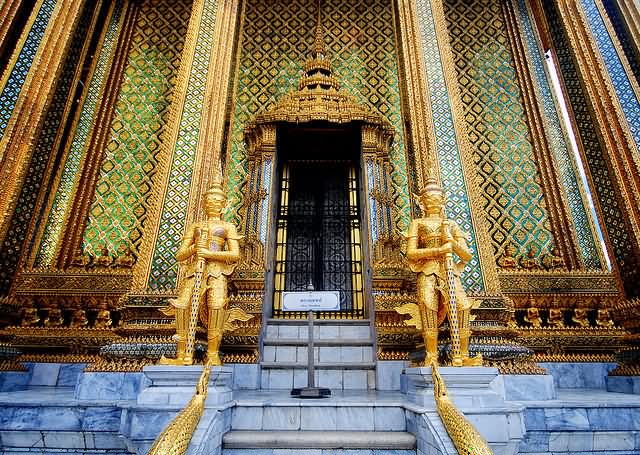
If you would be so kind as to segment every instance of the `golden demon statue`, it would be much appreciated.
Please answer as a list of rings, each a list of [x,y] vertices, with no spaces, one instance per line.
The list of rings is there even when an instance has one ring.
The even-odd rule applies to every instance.
[[[176,299],[170,300],[170,306],[163,311],[168,315],[176,315],[176,334],[177,350],[175,359],[161,358],[160,363],[166,364],[191,365],[193,361],[197,323],[200,319],[207,327],[208,348],[207,365],[222,365],[219,350],[224,331],[233,329],[232,322],[236,320],[247,320],[252,317],[239,309],[227,310],[227,277],[233,272],[240,258],[239,241],[242,237],[237,234],[235,225],[222,220],[222,212],[227,200],[221,184],[215,184],[205,193],[204,210],[207,220],[194,223],[187,229],[176,257],[185,272],[183,282]]]
[[[412,271],[417,273],[417,292],[418,308],[413,304],[404,305],[396,310],[400,313],[418,313],[408,322],[415,325],[422,332],[426,354],[423,366],[428,366],[437,361],[438,353],[438,327],[448,315],[452,344],[452,357],[454,366],[470,365],[481,365],[482,359],[480,355],[474,358],[469,357],[468,349],[470,334],[470,312],[473,301],[467,297],[460,280],[460,273],[472,256],[466,242],[467,234],[462,231],[455,222],[448,220],[444,213],[445,195],[443,189],[437,185],[436,180],[430,177],[424,190],[417,198],[424,217],[412,220],[409,228],[407,247],[407,260]],[[460,260],[455,263],[453,254],[458,256]]]

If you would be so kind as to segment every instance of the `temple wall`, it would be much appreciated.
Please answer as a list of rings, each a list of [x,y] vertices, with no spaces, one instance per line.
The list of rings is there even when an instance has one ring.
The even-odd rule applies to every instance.
[[[83,362],[102,362],[100,347],[126,341],[121,358],[136,357],[132,362],[98,367],[132,369],[153,361],[139,354],[151,346],[156,359],[170,344],[171,321],[156,310],[165,304],[181,280],[175,254],[186,226],[200,216],[201,198],[221,160],[230,200],[226,215],[243,233],[256,232],[260,245],[245,243],[247,267],[231,279],[230,305],[244,308],[256,317],[224,341],[233,361],[258,362],[264,286],[264,248],[270,223],[268,201],[274,161],[261,162],[256,182],[249,181],[244,128],[251,119],[297,88],[301,67],[312,44],[317,8],[313,1],[155,0],[119,0],[80,10],[58,79],[49,94],[42,125],[34,131],[32,156],[25,152],[25,181],[19,186],[16,208],[0,231],[0,297],[11,293],[13,320],[12,342],[44,352],[88,353]],[[379,358],[402,361],[416,344],[414,330],[406,327],[394,308],[415,300],[414,275],[402,266],[401,235],[419,212],[413,195],[431,164],[447,193],[446,214],[470,234],[471,258],[462,277],[466,290],[478,298],[474,335],[492,348],[521,342],[552,359],[614,362],[613,353],[623,347],[627,318],[616,318],[614,307],[623,300],[623,284],[629,296],[637,291],[638,234],[628,216],[634,199],[612,164],[623,165],[593,117],[593,87],[582,80],[585,65],[575,59],[575,39],[567,35],[567,23],[553,2],[541,1],[553,40],[596,204],[593,214],[563,127],[544,61],[543,35],[533,5],[539,2],[484,0],[349,1],[327,0],[322,5],[325,42],[337,78],[349,94],[391,123],[395,136],[390,152],[391,182],[375,181],[382,174],[366,164],[362,175],[375,191],[368,195],[371,251],[383,236],[376,229],[376,217],[393,218],[395,240],[372,254],[401,266],[384,276],[384,260],[372,265],[376,311],[378,335],[386,331],[388,351],[379,350]],[[618,109],[606,112],[623,120],[616,133],[628,140],[630,164],[637,164],[640,121],[637,81],[599,0],[579,0],[589,44],[601,50],[597,57]],[[0,136],[10,122],[22,93],[20,82],[38,62],[37,53],[55,3],[39,1],[30,28],[2,80]],[[424,116],[413,118],[412,98],[418,76],[423,77]],[[509,243],[517,247],[517,265],[506,271],[496,263]],[[540,264],[560,244],[564,264],[552,270]],[[242,217],[247,199],[264,197],[254,217]],[[99,311],[106,311],[118,327],[100,327],[95,336]],[[600,230],[615,262],[609,274],[599,234]],[[407,59],[411,55],[424,60],[423,73],[416,75]],[[417,121],[427,126],[426,150],[419,147]],[[531,248],[535,261],[529,270],[519,266]],[[378,211],[379,198],[389,195],[392,208]],[[66,345],[48,350],[55,337],[64,337]],[[94,60],[84,55],[92,42],[97,47]],[[593,356],[581,355],[583,345],[597,350]],[[538,328],[531,321],[529,309],[538,311]],[[409,22],[415,26],[416,35],[405,33]],[[58,326],[48,317],[59,314]],[[97,17],[109,19],[96,26]]]
[[[317,14],[317,7],[315,2],[299,0],[294,2],[277,1],[267,5],[254,1],[248,1],[245,10],[243,29],[238,57],[237,77],[228,143],[226,164],[230,203],[228,219],[240,224],[244,191],[255,191],[247,181],[246,152],[243,136],[243,129],[251,118],[259,112],[267,110],[286,93],[296,88],[302,64],[313,43],[313,35]],[[402,233],[409,227],[410,201],[406,149],[401,103],[392,2],[379,0],[367,6],[356,1],[327,1],[322,3],[322,21],[326,31],[325,42],[337,77],[349,93],[362,103],[389,120],[395,129],[395,138],[390,152],[392,184],[391,192],[396,210],[394,222],[397,230]],[[259,226],[257,231],[264,233],[267,226]]]
[[[20,259],[20,253],[22,249],[35,213],[40,209],[37,200],[41,198],[40,191],[47,190],[52,178],[50,174],[52,165],[56,158],[54,147],[60,140],[65,120],[64,116],[75,77],[84,41],[83,36],[87,33],[90,17],[85,16],[80,22],[71,47],[67,56],[45,117],[42,129],[37,136],[30,165],[25,181],[18,198],[16,209],[10,218],[8,232],[0,248],[0,256],[2,260],[2,271],[0,271],[0,295],[8,292],[18,263]],[[27,71],[30,63],[21,59],[28,59],[29,52],[25,54],[27,47],[23,47],[20,57],[21,63],[16,65],[11,73],[21,70]],[[40,19],[41,10],[31,32],[34,32],[36,27],[41,27]],[[31,254],[31,247],[24,252],[25,256]],[[7,108],[4,112],[11,113],[8,104]],[[25,46],[29,46],[30,34]],[[9,91],[7,85],[3,94]],[[14,90],[18,90],[18,86],[14,86]],[[47,9],[45,4],[42,9]],[[13,96],[18,97],[16,92]]]
[[[83,191],[82,187],[88,183],[82,180],[84,165],[86,167],[87,155],[91,153],[91,134],[95,124],[96,111],[99,107],[104,93],[104,85],[109,75],[109,70],[113,60],[113,54],[120,30],[123,10],[123,5],[119,2],[110,16],[106,33],[102,42],[99,56],[86,92],[83,97],[83,102],[75,125],[75,130],[68,146],[60,163],[61,171],[56,172],[56,179],[51,185],[50,191],[52,195],[46,203],[48,214],[48,218],[44,225],[44,231],[37,236],[39,245],[35,259],[35,265],[41,267],[51,266],[55,264],[56,255],[60,249],[65,227],[69,220],[78,220],[78,213],[72,213],[74,198]],[[79,30],[78,45],[83,43],[82,37],[88,32],[84,30]],[[103,239],[103,244],[108,244],[106,235]],[[119,234],[118,238],[125,237]],[[97,249],[93,250],[89,248],[92,253]]]

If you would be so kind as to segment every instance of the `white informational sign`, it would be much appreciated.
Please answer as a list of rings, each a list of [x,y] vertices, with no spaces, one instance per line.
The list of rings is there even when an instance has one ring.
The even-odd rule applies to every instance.
[[[339,291],[304,291],[300,292],[283,292],[283,311],[340,311],[340,305]]]

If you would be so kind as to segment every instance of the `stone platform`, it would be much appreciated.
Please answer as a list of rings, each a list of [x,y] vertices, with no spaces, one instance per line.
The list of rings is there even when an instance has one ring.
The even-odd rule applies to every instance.
[[[335,390],[329,399],[310,401],[291,398],[286,390],[260,390],[260,370],[258,365],[229,365],[225,388],[217,400],[209,402],[195,434],[189,455],[291,455],[303,452],[315,455],[383,455],[383,451],[390,455],[423,455],[455,453],[437,414],[428,401],[431,391],[425,382],[423,402],[410,395],[408,379],[405,375],[406,393],[399,391],[401,364],[380,361],[376,367],[377,383],[391,390]],[[160,399],[166,391],[153,391],[154,387],[171,387],[171,383],[141,373],[82,373],[82,365],[58,364],[27,364],[28,372],[0,373],[0,451],[3,455],[69,453],[96,455],[145,454],[157,435],[183,406],[176,401]],[[490,442],[496,442],[496,434],[516,421],[507,419],[506,424],[486,427],[485,416],[492,408],[523,409],[519,419],[525,433],[515,453],[531,455],[629,455],[640,454],[640,395],[607,392],[606,373],[611,365],[556,364],[551,371],[563,371],[563,383],[550,376],[500,376],[484,381],[484,392],[461,400],[463,389],[442,370],[453,399]],[[302,439],[308,446],[322,434],[334,447],[298,448]],[[389,448],[359,447],[381,434],[385,435]],[[173,385],[192,389],[199,372],[195,366],[192,377]],[[505,446],[494,445],[495,455],[503,455]],[[564,374],[568,371],[578,373],[571,382]],[[269,438],[275,430],[282,439]],[[417,372],[428,380],[429,375]]]

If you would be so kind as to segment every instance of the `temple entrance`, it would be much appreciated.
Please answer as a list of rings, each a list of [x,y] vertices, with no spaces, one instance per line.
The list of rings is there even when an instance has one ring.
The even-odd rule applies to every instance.
[[[324,125],[316,127],[282,126],[278,132],[279,179],[277,188],[279,192],[275,214],[276,237],[275,244],[273,317],[294,317],[307,316],[282,312],[282,291],[306,291],[312,286],[314,290],[339,291],[341,311],[318,314],[322,318],[364,318],[365,314],[363,273],[362,228],[360,201],[360,130],[357,126],[341,127]]]

